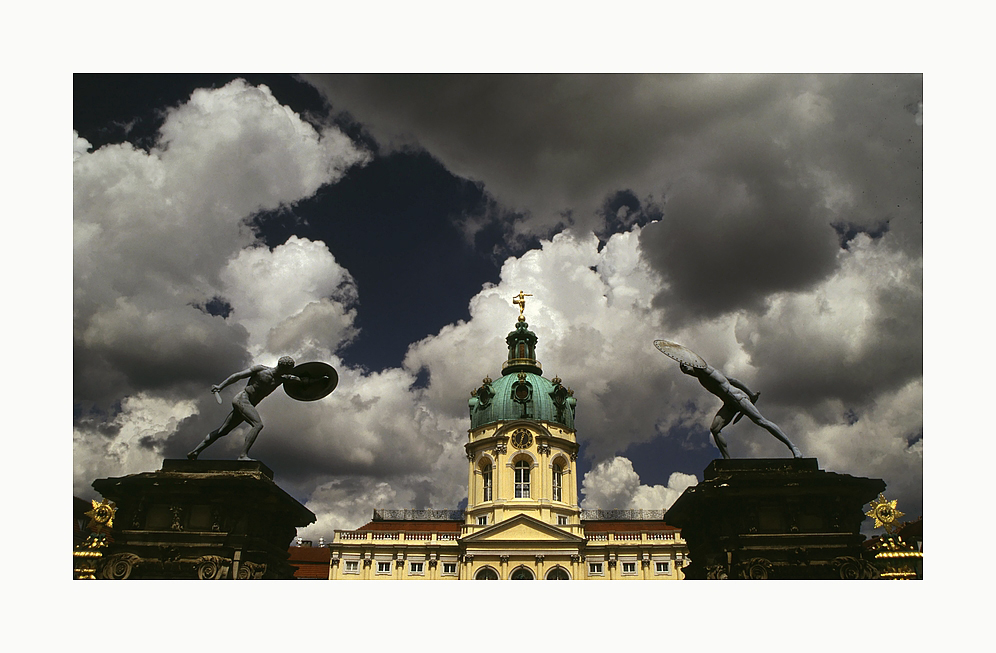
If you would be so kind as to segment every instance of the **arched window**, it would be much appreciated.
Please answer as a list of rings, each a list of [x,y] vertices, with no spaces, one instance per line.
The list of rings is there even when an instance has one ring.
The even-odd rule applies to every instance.
[[[563,494],[562,490],[563,486],[563,467],[558,463],[554,463],[553,468],[552,499],[556,501],[563,501]]]
[[[475,580],[499,580],[497,572],[493,569],[489,567],[486,567],[479,570],[475,576]]]
[[[481,470],[483,481],[483,492],[482,501],[492,501],[493,497],[492,490],[492,467],[489,463],[485,463]]]
[[[510,576],[510,580],[534,580],[535,578],[531,570],[525,567],[520,567],[513,571]]]
[[[515,498],[530,498],[530,473],[531,465],[529,461],[525,460],[519,460],[514,465],[514,494]]]
[[[546,576],[546,580],[570,580],[570,577],[568,573],[564,568],[560,567],[554,567]]]

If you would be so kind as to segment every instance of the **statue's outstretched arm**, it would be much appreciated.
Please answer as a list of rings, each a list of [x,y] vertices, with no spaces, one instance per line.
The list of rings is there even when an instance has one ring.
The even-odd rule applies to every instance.
[[[284,382],[289,381],[297,383],[305,384],[305,385],[317,383],[323,383],[328,381],[330,377],[329,376],[313,377],[307,377],[303,378],[288,374],[283,374],[282,378]]]
[[[220,384],[214,387],[220,390],[241,379],[250,377],[254,373],[260,370],[266,367],[261,365],[256,365],[249,368],[233,374],[227,378]]]
[[[735,386],[749,395],[751,395],[754,393],[745,384],[738,380],[732,377],[727,377],[727,379],[731,385]]]

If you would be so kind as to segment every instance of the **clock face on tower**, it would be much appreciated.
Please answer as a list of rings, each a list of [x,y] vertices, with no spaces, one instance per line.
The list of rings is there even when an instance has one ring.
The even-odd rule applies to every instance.
[[[519,449],[523,449],[529,447],[532,442],[532,435],[527,429],[518,429],[513,434],[511,438],[511,442],[513,446]]]

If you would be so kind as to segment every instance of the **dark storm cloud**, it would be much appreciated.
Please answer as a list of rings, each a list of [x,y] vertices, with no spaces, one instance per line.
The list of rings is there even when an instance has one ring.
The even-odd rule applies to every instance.
[[[766,292],[802,287],[832,272],[835,237],[830,222],[868,231],[889,220],[893,246],[918,254],[922,246],[922,75],[328,75],[306,77],[327,96],[334,110],[349,111],[386,147],[422,146],[456,174],[479,182],[500,204],[528,215],[514,226],[516,232],[548,236],[568,225],[602,234],[626,227],[627,213],[606,213],[606,204],[628,192],[647,204],[661,204],[668,195],[664,216],[670,220],[645,234],[648,260],[674,285],[658,299],[680,298],[698,303],[685,313],[706,315],[757,304]],[[718,278],[747,266],[719,296],[702,304],[700,262],[709,250],[719,250]],[[755,264],[759,259],[771,262],[767,271]],[[667,243],[687,236],[691,242]]]
[[[164,310],[142,311],[121,301],[113,313],[94,316],[86,329],[74,341],[74,399],[81,402],[93,402],[100,406],[126,395],[147,390],[161,391],[191,383],[206,387],[217,382],[217,369],[243,369],[249,361],[245,347],[247,334],[241,326],[228,324],[221,318],[204,314],[191,306]]]
[[[772,401],[808,410],[825,420],[836,418],[820,412],[822,402],[837,401],[846,407],[863,407],[921,377],[923,366],[923,318],[922,263],[885,247],[880,241],[863,234],[855,238],[850,249],[840,253],[841,265],[836,275],[811,292],[777,297],[765,313],[745,313],[737,319],[736,336],[758,374],[757,383]]]
[[[745,156],[742,165],[727,165],[728,172],[719,172],[704,179],[689,182],[667,202],[664,219],[642,230],[641,243],[644,256],[663,277],[665,288],[655,297],[655,305],[667,309],[669,321],[681,326],[690,320],[707,319],[740,309],[761,310],[768,295],[774,292],[802,289],[829,275],[835,267],[837,240],[814,193],[798,187],[761,162],[769,156]]]
[[[345,110],[369,126],[371,133],[387,146],[420,145],[440,159],[453,173],[486,183],[484,187],[509,208],[532,211],[532,221],[522,226],[543,232],[561,220],[565,211],[572,211],[571,220],[585,228],[598,228],[596,212],[605,197],[651,172],[671,141],[744,106],[762,106],[784,82],[777,77],[730,79],[721,84],[696,76],[622,75],[331,75],[306,77],[328,96],[334,109]],[[730,87],[742,90],[731,98]],[[636,190],[642,197],[647,184]]]

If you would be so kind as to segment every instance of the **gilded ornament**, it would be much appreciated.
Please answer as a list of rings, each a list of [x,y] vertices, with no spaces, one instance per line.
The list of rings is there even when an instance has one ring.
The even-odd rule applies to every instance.
[[[113,519],[116,513],[116,509],[115,504],[104,499],[100,504],[95,500],[91,500],[92,509],[84,514],[92,519],[88,527],[95,530],[98,534],[105,528],[110,530],[113,526]]]
[[[533,295],[527,294],[520,290],[519,295],[513,298],[512,303],[518,305],[520,308],[520,316],[518,317],[518,321],[525,321],[524,315],[524,311],[526,303],[525,297],[529,297]]]
[[[873,517],[875,521],[874,528],[884,527],[887,533],[894,533],[899,527],[898,519],[906,514],[896,509],[897,500],[887,500],[881,493],[877,500],[871,502],[869,511],[865,513],[868,517]]]

